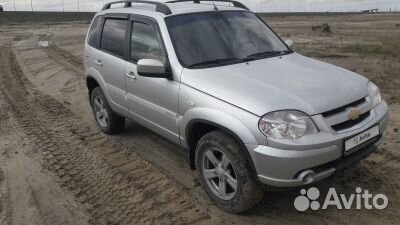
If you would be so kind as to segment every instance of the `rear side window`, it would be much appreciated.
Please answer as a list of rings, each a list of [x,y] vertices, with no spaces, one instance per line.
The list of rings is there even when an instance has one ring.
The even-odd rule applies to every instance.
[[[99,41],[98,35],[101,28],[101,17],[96,17],[92,24],[91,28],[89,32],[88,39],[88,44],[93,47],[98,47],[99,45]]]
[[[127,21],[126,20],[114,19],[106,19],[104,26],[102,35],[100,48],[105,50],[118,56],[123,56],[124,48],[125,33]]]

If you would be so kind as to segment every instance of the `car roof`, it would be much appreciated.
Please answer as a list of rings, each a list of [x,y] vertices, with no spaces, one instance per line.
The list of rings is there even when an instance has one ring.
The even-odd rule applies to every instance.
[[[100,15],[110,13],[122,13],[133,14],[133,13],[141,15],[152,16],[161,16],[165,17],[183,14],[199,12],[215,11],[215,6],[211,3],[205,3],[181,2],[175,3],[164,3],[168,6],[172,13],[168,15],[158,12],[156,12],[154,5],[142,4],[135,4],[130,7],[125,8],[123,7],[119,7],[103,10],[97,14]],[[224,3],[216,2],[215,4],[219,12],[220,11],[232,11],[230,10],[244,11],[245,9],[240,8],[228,5],[231,3]]]
[[[209,4],[203,3],[199,4],[188,2],[184,2],[180,3],[167,3],[167,5],[171,10],[173,15],[174,14],[181,14],[198,12],[207,11],[215,11],[215,8],[213,4]],[[234,10],[244,10],[244,9],[232,6],[229,6],[231,5],[218,2],[214,4],[217,7],[219,11]]]

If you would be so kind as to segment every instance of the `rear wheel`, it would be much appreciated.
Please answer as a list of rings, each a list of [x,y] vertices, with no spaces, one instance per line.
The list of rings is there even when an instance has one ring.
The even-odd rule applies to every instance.
[[[96,122],[98,126],[104,133],[109,134],[116,134],[121,132],[124,128],[125,118],[119,116],[113,112],[108,103],[100,87],[96,87],[92,92],[91,97],[91,103],[92,109]]]
[[[264,194],[264,188],[261,186],[250,168],[249,162],[240,144],[232,137],[220,131],[213,131],[203,136],[196,147],[197,155],[196,163],[202,185],[205,189],[209,197],[221,208],[226,211],[233,213],[239,213],[247,210],[252,207],[260,201]]]

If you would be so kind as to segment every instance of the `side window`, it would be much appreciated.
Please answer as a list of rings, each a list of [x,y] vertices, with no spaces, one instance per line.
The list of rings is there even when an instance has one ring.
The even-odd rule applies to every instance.
[[[93,47],[98,47],[99,43],[98,42],[98,35],[100,30],[101,22],[101,17],[99,16],[97,17],[96,17],[92,24],[92,25],[89,32],[88,39],[88,44]]]
[[[159,44],[157,36],[152,26],[148,24],[137,22],[132,23],[131,46],[131,56],[130,56],[132,60],[136,61],[140,59],[154,59],[163,60],[163,57],[160,45]]]
[[[127,20],[115,19],[106,19],[104,26],[102,35],[101,40],[100,48],[119,56],[123,57],[125,34]]]

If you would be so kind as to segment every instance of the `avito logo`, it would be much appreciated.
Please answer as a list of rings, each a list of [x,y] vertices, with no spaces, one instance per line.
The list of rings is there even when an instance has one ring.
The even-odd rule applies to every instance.
[[[326,209],[330,206],[335,207],[338,209],[349,209],[353,208],[360,209],[364,208],[367,209],[376,209],[381,210],[386,208],[389,202],[387,196],[383,194],[379,194],[373,195],[367,190],[363,190],[359,187],[355,188],[355,193],[353,193],[348,196],[344,194],[338,194],[335,188],[330,188],[323,202],[322,207],[318,200],[320,197],[320,192],[317,188],[313,187],[307,190],[303,189],[299,190],[301,195],[296,198],[294,202],[294,207],[299,211],[305,211],[310,208],[313,210]]]

